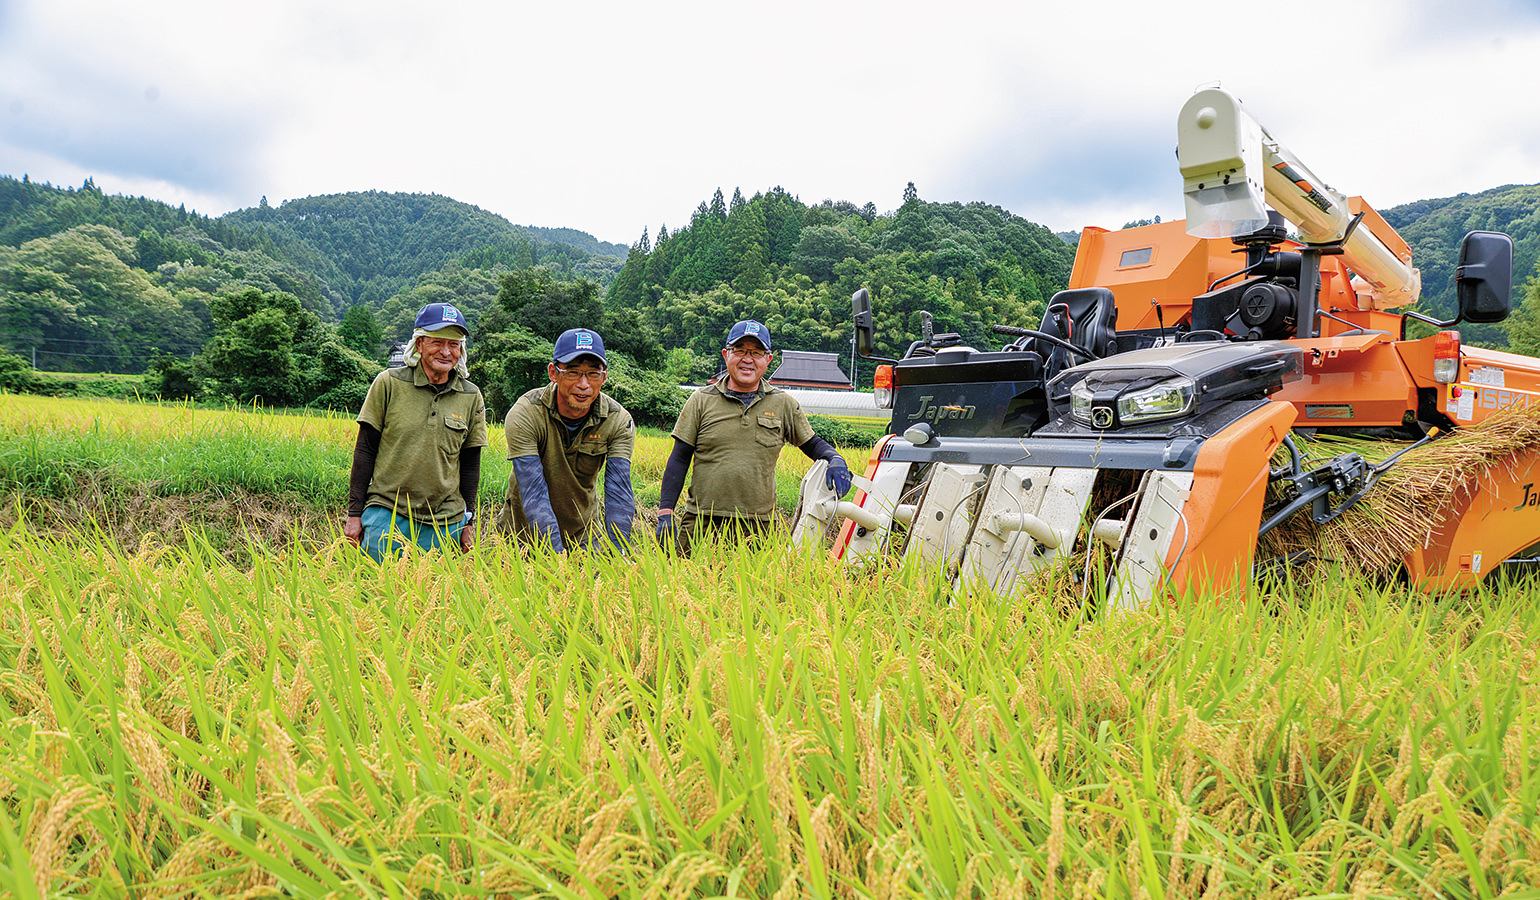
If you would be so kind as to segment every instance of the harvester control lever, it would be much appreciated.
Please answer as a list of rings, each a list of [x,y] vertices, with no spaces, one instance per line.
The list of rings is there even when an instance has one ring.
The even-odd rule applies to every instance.
[[[934,334],[933,316],[927,311],[921,310],[920,314],[921,318],[921,340],[912,342],[904,357],[906,359],[919,355],[931,356],[939,349],[958,345],[962,343],[962,336],[958,333],[950,333]]]

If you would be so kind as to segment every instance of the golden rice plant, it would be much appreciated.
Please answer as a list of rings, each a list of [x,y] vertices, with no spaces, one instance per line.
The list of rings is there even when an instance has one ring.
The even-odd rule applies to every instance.
[[[629,555],[553,555],[489,538],[469,555],[416,554],[375,566],[336,536],[321,547],[257,553],[249,566],[233,566],[197,539],[127,551],[88,535],[38,535],[23,523],[0,535],[0,879],[17,896],[1065,897],[1521,896],[1540,877],[1540,688],[1534,678],[1540,614],[1526,589],[1429,599],[1337,573],[1286,594],[1219,602],[1197,595],[1117,617],[1067,618],[1051,598],[945,592],[933,571],[906,559],[853,571],[775,538],[747,546],[708,544],[688,561],[665,556],[643,539]]]

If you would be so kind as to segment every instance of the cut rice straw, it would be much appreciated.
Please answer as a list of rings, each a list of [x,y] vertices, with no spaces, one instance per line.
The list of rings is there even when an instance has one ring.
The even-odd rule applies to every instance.
[[[1335,561],[1352,571],[1373,575],[1392,574],[1409,554],[1425,546],[1464,500],[1481,487],[1482,480],[1512,469],[1523,455],[1540,447],[1540,404],[1512,407],[1499,411],[1476,426],[1458,429],[1410,451],[1383,473],[1377,485],[1338,518],[1318,527],[1307,513],[1300,513],[1263,538],[1258,558],[1307,551],[1317,559]],[[1372,462],[1379,462],[1406,445],[1390,441],[1329,439],[1333,454],[1353,449]]]

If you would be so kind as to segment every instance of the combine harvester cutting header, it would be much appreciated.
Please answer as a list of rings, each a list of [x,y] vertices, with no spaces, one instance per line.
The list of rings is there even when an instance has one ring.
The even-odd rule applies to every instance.
[[[874,358],[872,309],[864,288],[853,299],[859,350],[877,362],[877,402],[893,410],[889,432],[874,450],[853,502],[826,491],[820,462],[804,481],[795,538],[822,540],[833,522],[843,523],[830,554],[854,563],[894,548],[942,565],[959,586],[983,586],[1005,596],[1053,569],[1083,573],[1082,592],[1102,589],[1113,608],[1136,608],[1162,592],[1244,585],[1284,533],[1348,532],[1332,547],[1353,547],[1357,518],[1385,499],[1403,504],[1399,532],[1359,542],[1386,557],[1362,568],[1397,571],[1426,586],[1466,586],[1540,540],[1540,426],[1521,410],[1540,396],[1540,359],[1462,346],[1457,330],[1408,341],[1408,319],[1442,328],[1504,320],[1510,310],[1512,241],[1500,232],[1471,232],[1463,241],[1456,275],[1459,315],[1447,322],[1396,309],[1418,300],[1421,280],[1406,242],[1361,198],[1344,198],[1321,181],[1223,90],[1197,92],[1180,111],[1178,156],[1185,183],[1187,220],[1116,231],[1087,227],[1081,238],[1068,289],[1054,295],[1038,328],[994,325],[1011,342],[998,352],[962,347],[959,335],[933,333],[930,318],[901,361]],[[1309,441],[1330,435],[1369,437],[1390,453],[1341,452],[1308,462]],[[1419,498],[1396,484],[1395,472],[1417,468],[1435,484]],[[1301,240],[1287,239],[1286,220]]]

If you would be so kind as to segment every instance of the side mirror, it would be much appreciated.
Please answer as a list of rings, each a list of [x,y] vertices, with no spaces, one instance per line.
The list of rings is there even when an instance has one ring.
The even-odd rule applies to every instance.
[[[1475,231],[1467,234],[1462,242],[1455,278],[1460,320],[1481,324],[1501,322],[1509,316],[1511,303],[1513,243],[1509,235],[1499,232]]]
[[[870,357],[874,351],[874,332],[869,294],[867,288],[861,288],[852,295],[852,304],[857,353],[862,357]]]

